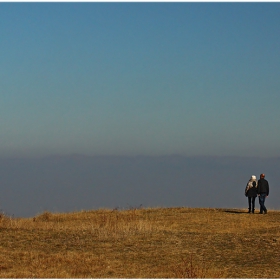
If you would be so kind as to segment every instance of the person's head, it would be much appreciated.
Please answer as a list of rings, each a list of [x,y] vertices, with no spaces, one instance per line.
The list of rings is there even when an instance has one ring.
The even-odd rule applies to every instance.
[[[263,173],[261,174],[260,175],[261,180],[262,179],[265,178],[265,174]]]
[[[256,176],[254,175],[252,175],[251,178],[251,180],[256,180]]]

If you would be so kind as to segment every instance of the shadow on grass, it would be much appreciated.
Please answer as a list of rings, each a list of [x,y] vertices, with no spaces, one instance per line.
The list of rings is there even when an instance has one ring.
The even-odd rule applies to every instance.
[[[223,212],[235,214],[248,214],[248,212],[243,210],[235,209],[225,209]]]

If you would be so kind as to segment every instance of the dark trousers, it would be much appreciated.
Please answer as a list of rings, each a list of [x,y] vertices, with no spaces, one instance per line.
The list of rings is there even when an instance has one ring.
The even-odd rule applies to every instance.
[[[260,213],[267,212],[267,209],[264,204],[265,203],[266,195],[265,193],[261,193],[259,197],[260,211]]]
[[[255,207],[255,198],[257,197],[248,197],[249,211],[250,212],[254,213]]]

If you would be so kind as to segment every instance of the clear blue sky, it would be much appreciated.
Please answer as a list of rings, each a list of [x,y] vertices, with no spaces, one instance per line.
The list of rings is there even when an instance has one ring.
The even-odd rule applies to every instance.
[[[178,154],[182,155],[247,156],[280,156],[280,2],[268,3],[0,3],[0,43],[1,49],[0,66],[0,156],[21,155],[39,156],[52,154],[123,155],[163,155]]]

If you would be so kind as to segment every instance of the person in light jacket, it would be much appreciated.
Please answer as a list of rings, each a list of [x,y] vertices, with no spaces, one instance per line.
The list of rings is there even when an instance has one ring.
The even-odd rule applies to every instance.
[[[249,206],[248,209],[248,213],[254,213],[255,207],[255,200],[257,196],[258,192],[258,183],[255,175],[252,175],[246,186],[245,191],[245,196],[248,197],[248,202]]]

